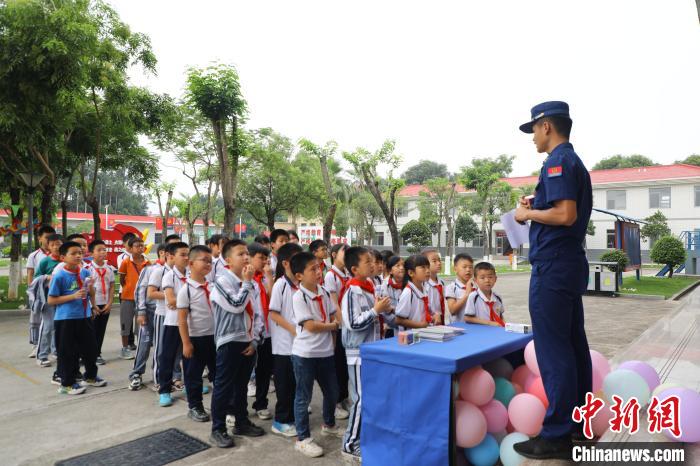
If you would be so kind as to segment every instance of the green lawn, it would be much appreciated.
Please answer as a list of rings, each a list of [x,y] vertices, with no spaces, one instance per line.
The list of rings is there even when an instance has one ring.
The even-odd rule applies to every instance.
[[[0,267],[9,267],[10,263],[10,259],[8,258],[0,258]]]
[[[5,309],[18,309],[20,305],[26,304],[26,286],[24,283],[20,284],[19,291],[19,299],[14,301],[7,301],[7,294],[9,283],[9,276],[0,276],[0,310]]]
[[[642,276],[639,281],[633,276],[623,277],[623,284],[620,290],[621,293],[626,294],[657,295],[661,295],[667,298],[672,296],[698,280],[698,278],[681,276],[675,276],[672,278],[665,278],[649,276]]]

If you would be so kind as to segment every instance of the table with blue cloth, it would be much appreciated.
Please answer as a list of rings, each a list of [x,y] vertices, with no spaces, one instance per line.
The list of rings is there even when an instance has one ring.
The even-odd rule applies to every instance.
[[[399,345],[397,337],[360,346],[362,362],[361,376],[362,390],[362,407],[361,444],[363,463],[367,465],[448,465],[454,461],[454,422],[453,407],[458,374],[470,368],[505,356],[510,359],[522,357],[522,350],[532,338],[532,334],[510,333],[499,327],[461,323],[451,324],[463,328],[466,332],[447,342],[422,341],[413,345]]]

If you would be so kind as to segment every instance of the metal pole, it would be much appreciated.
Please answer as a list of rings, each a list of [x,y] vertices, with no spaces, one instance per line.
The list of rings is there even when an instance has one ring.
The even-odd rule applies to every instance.
[[[239,216],[239,239],[243,238],[242,237],[242,216]]]
[[[28,192],[28,252],[31,252],[33,249],[33,189],[29,187]],[[21,256],[21,250],[20,253]]]

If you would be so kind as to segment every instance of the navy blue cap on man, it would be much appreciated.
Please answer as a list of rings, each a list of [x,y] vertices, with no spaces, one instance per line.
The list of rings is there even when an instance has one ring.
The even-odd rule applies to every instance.
[[[562,101],[549,101],[538,104],[531,109],[531,121],[521,125],[520,130],[525,133],[533,133],[533,127],[537,120],[546,117],[555,115],[571,119],[570,118],[569,111],[569,107],[567,103]]]

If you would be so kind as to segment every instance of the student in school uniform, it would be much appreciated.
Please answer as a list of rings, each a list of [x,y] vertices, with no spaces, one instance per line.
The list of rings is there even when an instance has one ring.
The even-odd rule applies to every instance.
[[[260,316],[261,312],[254,309],[257,305],[253,296],[255,288],[253,278],[254,272],[246,243],[240,239],[231,239],[224,247],[222,252],[228,266],[227,272],[218,277],[211,294],[211,300],[214,311],[216,352],[216,376],[211,404],[212,429],[210,439],[218,448],[229,448],[234,446],[234,440],[227,433],[226,414],[233,414],[235,418],[234,435],[256,437],[264,435],[265,431],[251,422],[248,416],[247,403],[247,386],[255,361],[256,350],[260,343],[264,325]]]
[[[129,375],[129,390],[139,390],[142,386],[142,377],[145,372],[147,363],[150,357],[151,348],[155,346],[156,326],[156,316],[157,300],[148,297],[148,288],[151,275],[155,273],[159,275],[158,284],[162,282],[163,267],[165,266],[165,244],[159,244],[156,251],[158,258],[155,263],[150,264],[143,268],[136,286],[135,297],[135,304],[137,315],[137,322],[139,326],[137,350],[132,370]],[[153,358],[154,379],[155,381],[155,358]]]
[[[181,391],[185,387],[180,380],[172,381],[172,371],[178,356],[182,352],[182,347],[179,330],[177,303],[177,295],[187,280],[187,268],[189,261],[189,247],[187,243],[179,242],[168,245],[168,249],[173,257],[172,269],[164,272],[161,288],[165,296],[166,311],[163,323],[160,352],[158,364],[159,406],[164,407],[172,406],[171,387]]]
[[[390,302],[390,311],[384,315],[385,323],[387,327],[384,333],[384,338],[392,338],[398,330],[395,311],[398,305],[399,300],[404,288],[404,278],[405,272],[404,267],[404,263],[400,256],[393,255],[388,259],[386,267],[389,272],[389,275],[382,285],[377,296],[385,296],[389,298]]]
[[[121,268],[121,264],[126,257],[131,257],[131,249],[128,244],[129,240],[138,236],[130,231],[122,236],[122,246],[123,250],[117,257],[117,269]]]
[[[296,243],[294,244],[298,244],[300,243],[300,239],[296,231],[292,229],[288,230],[287,231],[289,238],[289,242]]]
[[[324,282],[324,287],[329,291],[332,300],[337,310],[341,309],[340,303],[346,290],[346,285],[350,277],[345,267],[344,256],[347,249],[348,245],[344,243],[337,243],[331,247],[330,257],[331,263],[331,268],[326,274]],[[335,341],[335,349],[334,353],[336,368],[336,373],[339,391],[338,402],[336,409],[335,415],[337,419],[343,420],[349,418],[349,407],[351,403],[349,396],[349,382],[345,349],[342,343],[342,337],[341,330],[337,331]]]
[[[289,437],[294,437],[298,434],[295,427],[294,406],[294,401],[296,386],[291,356],[293,340],[297,334],[295,325],[292,299],[294,294],[298,289],[298,282],[291,270],[290,261],[293,256],[304,251],[300,245],[293,243],[288,243],[279,248],[275,283],[272,289],[269,307],[270,332],[272,341],[273,369],[277,399],[274,418],[271,429],[273,433]]]
[[[373,283],[374,286],[377,291],[379,290],[382,284],[384,275],[384,264],[382,254],[378,250],[374,249],[368,249],[372,257],[373,269],[372,274],[369,278]]]
[[[491,263],[485,262],[479,262],[474,268],[474,276],[477,287],[477,290],[472,292],[468,298],[465,314],[465,321],[471,323],[495,326],[505,327],[505,321],[503,316],[505,311],[501,297],[492,290],[497,280],[495,267]]]
[[[323,287],[324,284],[325,276],[328,270],[326,260],[329,256],[328,246],[326,242],[321,239],[312,241],[309,245],[309,252],[318,260],[322,276],[320,283]]]
[[[122,343],[122,349],[120,355],[121,359],[134,359],[134,354],[129,345],[129,336],[133,329],[136,313],[134,295],[139,276],[143,268],[151,262],[143,254],[145,247],[143,240],[138,237],[133,237],[127,241],[132,256],[124,258],[119,268],[119,273],[121,288],[120,313],[120,332]]]
[[[207,422],[211,418],[204,408],[202,395],[209,392],[209,387],[202,384],[202,374],[205,366],[208,370],[208,377],[210,381],[215,380],[216,368],[216,346],[214,338],[214,318],[210,295],[209,283],[206,278],[212,267],[212,257],[211,250],[205,246],[198,245],[192,247],[189,252],[189,266],[190,276],[178,293],[176,306],[178,310],[178,319],[179,331],[182,344],[184,375],[188,405],[188,418],[198,422]]]
[[[34,278],[35,270],[43,258],[47,257],[50,253],[47,241],[48,236],[56,233],[54,228],[49,225],[41,225],[37,230],[36,234],[40,247],[28,255],[26,266],[28,290]],[[41,318],[41,314],[32,312],[29,319],[29,339],[30,343],[33,347],[28,358],[36,358],[40,332]],[[30,309],[32,308],[34,296],[28,292]]]
[[[350,389],[352,403],[348,425],[343,438],[342,455],[352,459],[360,459],[361,394],[362,392],[360,375],[361,361],[359,348],[361,344],[381,340],[384,329],[384,316],[391,311],[390,297],[375,298],[375,290],[372,281],[368,279],[375,269],[373,263],[375,258],[367,248],[359,247],[351,247],[345,253],[345,263],[352,277],[348,283],[348,289],[341,302],[343,323],[342,334],[343,345],[346,349],[347,363],[349,370]]]
[[[270,420],[272,416],[268,408],[268,401],[267,397],[269,392],[273,366],[272,345],[270,330],[269,305],[274,279],[273,273],[269,264],[269,249],[257,243],[250,243],[248,247],[250,262],[254,269],[254,276],[255,298],[257,302],[256,309],[263,311],[261,317],[264,324],[262,343],[258,346],[255,370],[255,400],[252,407],[260,420]]]
[[[289,242],[289,234],[286,230],[280,229],[276,229],[271,232],[270,237],[270,243],[271,251],[270,262],[272,269],[276,271],[277,267],[278,257],[277,258],[278,251],[283,245]]]
[[[37,363],[40,367],[49,367],[52,365],[49,359],[50,355],[56,354],[55,329],[54,324],[55,306],[48,303],[43,307],[41,314],[41,324],[39,330],[39,338],[36,357]],[[48,291],[52,274],[55,269],[62,263],[60,255],[60,248],[64,241],[62,236],[57,234],[49,234],[46,239],[49,255],[43,258],[38,265],[35,271],[34,278],[36,279],[45,276],[49,276],[44,281],[44,290]]]
[[[446,307],[445,304],[445,282],[438,275],[442,270],[442,264],[440,255],[437,250],[426,250],[421,254],[427,258],[430,264],[429,269],[429,278],[425,283],[425,292],[429,300],[429,306],[432,314],[436,317],[434,323],[437,325],[442,324],[445,320]]]
[[[212,264],[212,268],[207,277],[207,279],[210,283],[214,283],[217,277],[225,268],[226,263],[220,253],[225,243],[228,239],[225,235],[219,234],[214,234],[208,238],[206,244],[212,252],[212,256],[213,260]]]
[[[389,279],[391,268],[387,265],[390,258],[396,255],[390,250],[382,250],[381,254],[383,266],[382,283],[384,283]]]
[[[426,257],[421,255],[414,255],[405,260],[404,267],[406,274],[404,279],[406,285],[401,295],[395,312],[396,316],[396,322],[401,330],[413,328],[424,328],[435,323],[435,316],[431,311],[429,305],[429,299],[424,290],[424,284],[430,276],[430,263]]]
[[[56,308],[55,320],[58,355],[57,365],[60,385],[57,393],[74,395],[83,393],[86,386],[102,387],[107,383],[97,375],[98,370],[96,365],[97,341],[91,319],[91,304],[94,300],[94,288],[91,283],[89,271],[81,267],[82,257],[82,247],[76,242],[64,242],[58,251],[64,266],[53,275],[48,294],[48,303]],[[79,369],[79,357],[82,357],[86,370],[83,381],[79,382],[74,378]]]
[[[293,308],[297,331],[292,347],[292,360],[296,382],[294,409],[297,438],[294,449],[309,457],[318,457],[323,455],[323,448],[315,442],[311,435],[308,410],[315,380],[320,387],[323,395],[323,423],[321,430],[323,435],[342,436],[342,430],[337,426],[334,413],[337,401],[338,391],[335,372],[333,336],[340,326],[330,295],[319,283],[322,276],[317,257],[308,252],[302,252],[291,258],[290,269],[299,283],[299,288],[293,297]]]
[[[447,306],[450,315],[451,322],[464,322],[465,312],[468,298],[471,292],[477,290],[472,280],[473,266],[473,260],[471,256],[465,253],[461,253],[456,255],[453,261],[453,266],[456,276],[455,281],[446,287],[445,294]]]
[[[106,261],[107,253],[106,243],[100,240],[96,240],[90,243],[89,248],[92,258],[92,263],[90,269],[95,290],[95,306],[93,309],[94,317],[93,321],[97,342],[97,351],[96,364],[100,365],[104,365],[105,361],[102,355],[102,347],[108,321],[113,303],[114,293],[115,277],[112,268]]]
[[[270,238],[264,235],[265,234],[256,235],[253,241],[261,245],[269,250],[271,250],[271,245]],[[275,269],[273,267],[273,274]]]

